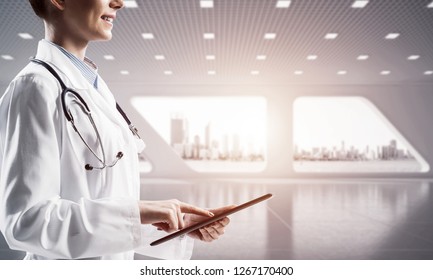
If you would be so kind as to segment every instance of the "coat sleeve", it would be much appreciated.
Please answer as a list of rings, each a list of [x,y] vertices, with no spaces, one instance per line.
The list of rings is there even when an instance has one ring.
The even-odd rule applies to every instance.
[[[144,255],[156,258],[164,259],[179,260],[186,260],[191,258],[194,244],[194,240],[188,236],[184,236],[173,239],[169,241],[153,247],[149,245],[152,242],[167,235],[167,233],[163,231],[158,231],[155,227],[148,225],[141,225],[141,236],[142,244],[134,250],[137,254]]]
[[[141,234],[139,213],[137,201],[133,199],[113,199],[109,198],[93,200],[81,197],[77,202],[60,198],[61,177],[60,179],[61,127],[60,123],[63,116],[60,109],[58,86],[53,79],[28,75],[17,78],[11,84],[0,102],[0,113],[2,117],[0,127],[0,138],[2,151],[0,181],[0,228],[7,242],[12,249],[25,251],[51,258],[62,258],[66,259],[85,258],[107,255],[133,250],[141,243]]]

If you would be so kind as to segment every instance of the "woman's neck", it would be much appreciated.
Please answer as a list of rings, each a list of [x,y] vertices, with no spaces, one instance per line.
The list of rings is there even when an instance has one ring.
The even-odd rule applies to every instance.
[[[68,32],[59,32],[59,30],[56,30],[53,25],[45,24],[45,39],[50,41],[62,47],[74,55],[81,60],[84,60],[85,55],[88,44],[88,42],[70,36],[64,35]]]

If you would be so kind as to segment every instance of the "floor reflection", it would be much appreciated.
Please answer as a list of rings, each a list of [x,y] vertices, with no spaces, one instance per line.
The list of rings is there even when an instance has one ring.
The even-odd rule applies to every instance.
[[[240,204],[269,192],[275,194],[272,199],[231,216],[231,223],[225,235],[218,241],[211,243],[196,242],[192,259],[433,259],[433,183],[418,181],[393,181],[389,180],[377,181],[341,180],[337,181],[267,180],[171,180],[143,179],[142,184],[142,198],[147,200],[176,198],[202,207],[213,208],[229,204]],[[0,259],[13,259],[22,257],[20,253],[7,250],[7,246],[0,237]]]
[[[231,216],[232,224],[222,239],[211,244],[197,242],[193,256],[194,259],[433,259],[433,202],[432,185],[426,182],[412,181],[403,182],[391,181],[328,181],[324,182],[314,181],[265,180],[258,181],[247,180],[178,181],[151,180],[143,182],[144,188],[143,196],[147,199],[163,199],[175,197],[203,207],[216,207],[228,204],[239,204],[268,192],[275,194],[273,199]]]

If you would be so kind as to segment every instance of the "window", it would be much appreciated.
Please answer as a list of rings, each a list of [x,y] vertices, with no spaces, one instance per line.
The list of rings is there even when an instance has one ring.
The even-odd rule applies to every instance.
[[[178,156],[182,158],[189,167],[198,172],[260,172],[265,168],[266,134],[266,100],[261,97],[135,97],[132,102],[137,111],[143,116],[168,144]]]
[[[297,172],[426,172],[430,169],[428,164],[412,146],[369,100],[359,97],[300,97],[294,103],[294,120],[293,133],[294,151],[293,155],[294,169]]]

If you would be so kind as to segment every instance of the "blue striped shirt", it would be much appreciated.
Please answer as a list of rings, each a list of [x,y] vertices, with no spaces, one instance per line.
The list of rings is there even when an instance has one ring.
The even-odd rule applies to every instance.
[[[97,71],[98,69],[95,63],[85,56],[84,61],[83,61],[79,59],[74,55],[62,47],[50,41],[46,40],[46,41],[55,46],[64,54],[68,57],[73,64],[77,67],[85,79],[97,89],[98,87],[98,75]]]

